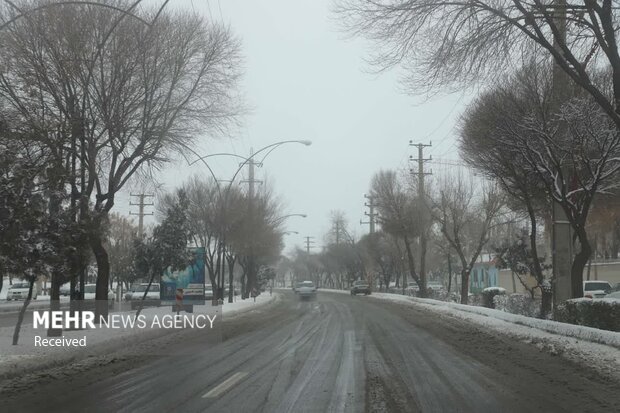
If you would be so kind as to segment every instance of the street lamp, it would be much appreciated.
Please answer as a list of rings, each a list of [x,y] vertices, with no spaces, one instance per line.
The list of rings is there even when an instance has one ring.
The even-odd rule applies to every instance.
[[[182,147],[195,155],[198,158],[191,162],[183,155],[189,166],[193,165],[199,161],[203,163],[210,173],[214,180],[217,186],[218,194],[221,200],[221,216],[223,221],[226,221],[226,208],[228,201],[230,190],[238,175],[245,165],[250,163],[254,164],[254,158],[258,155],[266,151],[259,163],[260,165],[268,155],[274,150],[280,146],[289,143],[299,143],[308,146],[313,143],[308,140],[287,140],[274,143],[266,146],[254,152],[247,158],[240,155],[229,153],[218,153],[201,156],[195,150],[182,143]],[[239,158],[243,160],[229,182],[223,194],[220,187],[219,182],[212,169],[206,161],[207,158],[216,156],[231,156]],[[218,287],[222,286],[224,278],[224,260],[222,256],[226,245],[226,235],[223,229],[220,235],[219,262],[222,264],[217,273],[218,280],[217,281]],[[306,217],[306,214],[290,214],[277,219],[280,220],[293,216],[299,216]]]
[[[298,214],[290,214],[275,218],[273,222],[274,225],[276,225],[283,221],[284,220],[290,217],[297,216],[304,218],[308,217],[307,216],[306,214],[302,214],[296,213]]]

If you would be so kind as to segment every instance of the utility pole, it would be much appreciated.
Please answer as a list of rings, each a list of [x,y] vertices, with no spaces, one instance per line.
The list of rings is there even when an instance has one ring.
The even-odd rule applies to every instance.
[[[578,283],[573,283],[571,271],[573,258],[572,228],[564,210],[559,202],[553,200],[552,209],[552,259],[553,281],[553,301],[554,307],[571,298],[582,296],[582,284],[580,279]],[[552,88],[553,92],[553,105],[557,110],[568,99],[567,93],[570,80],[567,75],[558,65],[554,63]],[[554,22],[558,30],[558,36],[554,38],[554,48],[560,50],[562,45],[566,43],[566,0],[556,0],[554,10]],[[570,180],[569,165],[565,164],[561,166],[560,176],[563,182],[559,182],[560,188],[566,188]],[[560,125],[560,128],[566,131],[566,125]]]
[[[143,220],[145,215],[153,215],[153,212],[147,213],[144,212],[144,206],[153,206],[155,203],[145,203],[145,199],[154,197],[154,195],[141,193],[142,194],[130,194],[131,197],[138,197],[139,201],[136,203],[129,202],[131,206],[137,205],[139,208],[139,213],[134,213],[130,212],[130,215],[139,215],[139,221],[138,234],[141,238],[143,234]]]
[[[364,212],[365,215],[369,217],[369,222],[364,222],[360,219],[360,225],[369,224],[370,228],[369,227],[370,234],[376,233],[375,232],[376,218],[378,217],[378,213],[374,212],[376,205],[374,202],[375,197],[371,193],[370,195],[364,194],[364,197],[369,200],[363,204],[369,208],[369,212]]]
[[[315,247],[310,244],[314,244],[314,241],[312,239],[315,237],[311,236],[308,236],[304,237],[306,241],[306,250],[309,255],[310,251],[310,248],[314,248]]]
[[[379,214],[374,212],[375,205],[374,201],[375,197],[373,194],[368,195],[364,193],[364,197],[369,200],[363,204],[369,208],[369,212],[364,212],[365,215],[369,217],[369,222],[364,222],[360,219],[360,225],[365,224],[369,224],[369,228],[372,242],[372,236],[375,232],[375,226],[376,218]],[[370,285],[374,287],[374,282],[375,278],[374,276],[374,272],[371,271],[369,275],[368,281]]]
[[[255,179],[255,166],[261,166],[261,162],[256,162],[254,158],[254,152],[253,148],[250,148],[250,155],[246,161],[248,165],[248,180],[242,181],[240,182],[249,184],[248,189],[248,215],[253,223],[254,209],[253,203],[254,205],[255,184],[262,182]],[[250,291],[254,288],[256,288],[256,280],[258,271],[255,267],[255,258],[252,256],[249,257],[249,274],[248,279]],[[230,286],[232,286],[232,279],[229,279]],[[222,282],[224,276],[222,266]]]
[[[340,222],[338,219],[336,222],[336,245],[339,245],[340,226]]]
[[[241,180],[240,183],[249,183],[248,192],[248,197],[250,201],[254,198],[255,188],[255,183],[262,183],[262,180],[255,180],[255,166],[262,167],[262,162],[256,162],[253,157],[254,152],[252,147],[250,150],[250,155],[245,162],[248,166],[248,180]]]
[[[420,204],[420,219],[421,223],[420,238],[420,266],[419,275],[423,290],[422,296],[425,296],[427,283],[425,269],[425,262],[427,247],[427,243],[428,211],[428,206],[426,198],[424,182],[425,175],[431,175],[433,171],[429,172],[424,172],[424,162],[431,161],[432,157],[426,158],[425,160],[423,153],[425,147],[432,147],[432,141],[427,144],[419,143],[415,144],[410,139],[409,145],[418,147],[418,155],[417,159],[410,155],[410,161],[417,161],[418,165],[417,173],[413,169],[410,174],[418,176],[418,197]]]

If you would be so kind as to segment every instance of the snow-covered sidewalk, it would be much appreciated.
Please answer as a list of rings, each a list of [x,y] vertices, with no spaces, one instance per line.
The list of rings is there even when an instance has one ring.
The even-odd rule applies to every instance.
[[[146,328],[100,328],[81,330],[63,330],[62,337],[66,340],[81,339],[85,338],[86,347],[70,346],[65,347],[35,346],[36,336],[46,339],[46,330],[41,328],[34,329],[32,318],[26,318],[21,329],[19,343],[16,347],[12,345],[14,325],[0,328],[0,377],[14,376],[16,372],[29,371],[50,367],[80,360],[90,356],[104,355],[120,349],[126,349],[151,340],[155,340],[172,334],[190,331],[191,327],[181,329],[152,327],[154,320],[172,322],[176,317],[170,306],[152,308],[145,308],[141,313],[146,324]],[[196,305],[192,314],[181,312],[182,316],[201,316],[200,321],[202,325],[209,325],[209,319],[213,320],[213,334],[221,334],[219,327],[222,319],[241,316],[266,304],[276,302],[281,296],[275,292],[271,297],[268,293],[257,296],[256,301],[252,299],[242,300],[220,306],[213,306],[209,304],[202,306]],[[110,312],[110,314],[120,318],[135,315],[135,311]],[[159,346],[145,346],[145,354],[159,354]]]

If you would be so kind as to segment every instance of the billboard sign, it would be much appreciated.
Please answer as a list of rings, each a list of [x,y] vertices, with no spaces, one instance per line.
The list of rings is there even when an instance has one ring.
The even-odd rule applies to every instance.
[[[160,286],[160,293],[161,305],[177,305],[176,298],[177,290],[182,291],[182,300],[184,305],[205,305],[204,289],[205,279],[205,248],[191,248],[192,257],[190,264],[185,269],[178,271],[173,271],[167,270],[162,274]]]

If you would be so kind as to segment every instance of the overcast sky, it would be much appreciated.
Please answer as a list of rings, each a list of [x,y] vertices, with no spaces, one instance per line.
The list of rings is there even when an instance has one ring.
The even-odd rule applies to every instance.
[[[409,155],[418,156],[408,141],[434,144],[426,153],[436,159],[457,159],[454,125],[469,99],[462,94],[443,95],[429,99],[404,95],[399,90],[398,73],[394,71],[379,75],[371,74],[364,60],[370,44],[361,39],[347,39],[340,29],[334,15],[330,13],[331,0],[220,0],[170,0],[175,6],[191,8],[215,20],[228,24],[241,41],[245,64],[245,74],[240,88],[253,112],[244,118],[244,125],[235,137],[215,139],[205,136],[197,149],[205,153],[230,152],[248,157],[252,146],[255,151],[269,144],[284,140],[306,139],[312,141],[312,145],[289,144],[281,146],[268,156],[262,168],[257,169],[257,179],[266,180],[283,199],[287,207],[283,214],[304,213],[308,218],[292,217],[286,221],[286,230],[300,233],[285,236],[285,255],[296,246],[304,247],[304,236],[313,236],[317,253],[323,245],[323,238],[329,227],[330,210],[344,211],[349,224],[349,230],[358,237],[368,232],[368,226],[359,223],[364,216],[364,197],[373,174],[379,170],[407,167]],[[191,175],[208,173],[198,166],[188,167],[179,162],[163,171],[161,179],[170,190]],[[219,179],[229,179],[238,167],[238,159],[221,157],[208,162]],[[116,211],[126,214],[129,210],[126,194],[117,201]],[[437,171],[437,164],[429,164],[428,168]]]

